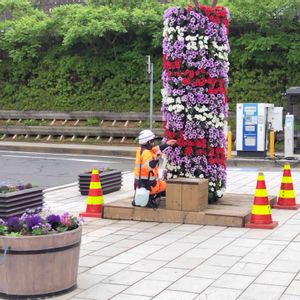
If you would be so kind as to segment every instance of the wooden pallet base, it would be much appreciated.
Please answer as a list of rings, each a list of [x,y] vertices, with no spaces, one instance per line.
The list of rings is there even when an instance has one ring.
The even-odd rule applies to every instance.
[[[216,204],[210,205],[202,211],[198,212],[192,212],[172,210],[165,209],[165,204],[162,200],[160,207],[157,209],[134,207],[131,204],[132,198],[129,198],[104,205],[103,210],[103,218],[108,219],[125,220],[148,221],[156,222],[177,223],[208,225],[228,226],[233,227],[244,227],[245,223],[249,221],[253,199],[253,195],[227,193]],[[275,204],[276,197],[269,197],[271,206]]]

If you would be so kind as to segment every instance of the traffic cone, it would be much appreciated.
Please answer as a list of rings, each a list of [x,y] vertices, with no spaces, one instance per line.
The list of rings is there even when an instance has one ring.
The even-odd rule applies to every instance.
[[[251,215],[250,222],[245,224],[245,228],[267,229],[271,229],[275,228],[278,224],[278,222],[272,220],[271,211],[267,193],[265,181],[263,172],[258,174],[256,189],[254,197]]]
[[[103,199],[103,195],[100,181],[99,176],[99,172],[97,169],[93,169],[91,177],[89,190],[88,195],[86,212],[83,212],[79,214],[80,216],[85,217],[94,217],[101,218],[102,216],[102,206],[104,202]]]
[[[284,168],[283,173],[279,194],[277,199],[277,203],[272,207],[279,209],[284,209],[297,210],[300,206],[299,204],[296,204],[295,194],[292,179],[290,166],[289,164],[285,164]]]

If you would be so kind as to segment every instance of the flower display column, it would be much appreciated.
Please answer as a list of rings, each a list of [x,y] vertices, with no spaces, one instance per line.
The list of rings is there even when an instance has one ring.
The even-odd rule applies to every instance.
[[[228,108],[226,92],[228,84],[228,72],[229,68],[228,55],[230,51],[228,40],[228,32],[229,14],[227,9],[223,7],[212,8],[207,6],[179,8],[170,8],[165,11],[164,18],[163,47],[163,73],[162,108],[165,131],[165,138],[177,139],[177,146],[166,150],[167,159],[166,172],[167,179],[179,177],[204,178],[209,179],[209,203],[215,202],[221,196],[226,185],[226,176],[225,153],[226,141],[224,133],[224,127],[228,114]]]

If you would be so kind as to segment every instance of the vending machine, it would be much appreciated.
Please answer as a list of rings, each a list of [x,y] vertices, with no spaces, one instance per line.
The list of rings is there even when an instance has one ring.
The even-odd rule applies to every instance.
[[[264,103],[237,103],[236,118],[236,148],[238,156],[251,157],[265,157],[268,143],[268,129],[273,128],[275,132],[282,130],[282,107],[274,107],[274,104]]]

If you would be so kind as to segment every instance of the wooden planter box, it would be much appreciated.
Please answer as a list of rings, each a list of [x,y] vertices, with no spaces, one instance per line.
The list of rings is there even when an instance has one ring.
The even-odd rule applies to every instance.
[[[185,211],[197,212],[202,211],[208,206],[208,179],[201,179],[181,178],[167,180],[166,193],[166,209],[170,210]]]
[[[1,259],[0,264],[0,294],[11,299],[18,299],[18,297],[29,297],[50,296],[72,290],[76,287],[82,227],[77,229],[58,234],[39,236],[30,236],[14,237],[0,236],[0,255]],[[5,248],[9,247],[7,254],[4,256]]]
[[[34,188],[25,189],[20,191],[5,193],[0,193],[0,218],[7,219],[8,217],[22,215],[28,208],[33,209],[42,206],[44,197],[43,194],[43,189],[36,187]]]
[[[121,171],[115,170],[103,171],[99,171],[101,185],[103,193],[104,194],[106,194],[120,190],[122,186],[122,175]],[[90,182],[91,176],[91,172],[87,172],[89,173],[84,173],[79,175],[79,190],[82,196],[83,195],[88,195],[88,193]]]

